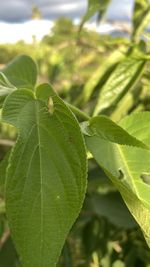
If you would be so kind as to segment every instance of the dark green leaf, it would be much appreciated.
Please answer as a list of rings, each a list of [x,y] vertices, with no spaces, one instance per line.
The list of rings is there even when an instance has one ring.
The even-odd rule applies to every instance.
[[[97,215],[106,217],[110,222],[119,227],[122,227],[126,229],[135,227],[136,225],[136,223],[128,210],[126,206],[119,193],[117,192],[110,192],[112,193],[104,194],[96,194],[92,196],[91,200],[91,204],[93,208],[93,210]]]
[[[66,237],[71,227],[79,213],[84,199],[86,187],[86,154],[83,139],[78,122],[70,110],[56,94],[49,85],[45,84],[37,88],[35,97],[32,91],[23,89],[14,92],[8,96],[4,106],[2,116],[4,121],[13,125],[19,130],[19,134],[17,142],[11,155],[7,176],[6,191],[6,208],[12,235],[22,262],[23,266],[28,267],[55,267]]]
[[[8,239],[0,250],[0,266],[5,267],[21,267],[21,265],[19,263],[16,251],[11,239],[12,238],[8,238]]]

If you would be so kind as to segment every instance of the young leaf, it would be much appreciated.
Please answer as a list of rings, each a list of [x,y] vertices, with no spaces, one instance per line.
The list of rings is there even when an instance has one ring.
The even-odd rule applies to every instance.
[[[24,55],[17,57],[5,67],[2,71],[11,83],[18,88],[19,87],[25,87],[33,89],[36,83],[37,75],[37,69],[36,65],[32,59],[28,56]]]
[[[88,0],[88,7],[86,12],[81,22],[80,26],[80,30],[81,30],[85,22],[87,21],[93,16],[97,13],[99,13],[99,19],[103,17],[104,16],[108,6],[111,0]]]
[[[112,68],[115,68],[115,66],[123,57],[123,53],[119,50],[120,51],[116,50],[118,51],[113,51],[112,53],[107,59],[100,63],[100,66],[93,74],[85,84],[83,91],[80,98],[81,98],[82,102],[87,102],[90,98],[94,91],[97,86],[100,88],[103,84],[106,79],[106,74],[107,76],[107,77],[111,74]]]
[[[126,146],[122,146],[105,140],[100,137],[96,136],[86,136],[86,140],[87,146],[89,150],[100,165],[109,177],[114,183],[120,192],[124,200],[132,214],[142,229],[147,241],[150,247],[150,229],[149,225],[150,217],[150,205],[149,201],[150,193],[150,187],[149,183],[145,182],[142,177],[143,173],[150,173],[150,151],[139,148]],[[121,121],[120,126],[124,128],[128,133],[140,140],[145,144],[150,145],[150,129],[149,125],[150,117],[149,111],[144,113],[131,115]]]
[[[140,38],[141,34],[146,27],[150,21],[150,4],[148,0],[135,0],[135,2],[133,14],[133,28],[132,37],[133,41],[138,42]]]
[[[88,136],[93,135],[97,136],[108,141],[122,145],[125,145],[138,147],[150,150],[150,146],[149,146],[145,144],[141,141],[137,139],[133,136],[131,135],[125,130],[107,117],[100,115],[102,116],[97,116],[90,119],[87,123],[86,132],[85,129],[85,125],[84,128],[84,133],[88,135]]]
[[[113,109],[119,101],[135,84],[140,78],[143,71],[146,63],[146,59],[142,58],[138,58],[138,55],[134,56],[134,54],[129,54],[131,55],[126,56],[126,58],[119,63],[106,82],[100,92],[96,107],[95,106],[94,115],[98,115],[101,112],[109,108]]]
[[[7,95],[16,89],[8,80],[2,72],[0,72],[0,108],[1,108],[4,101]]]
[[[4,121],[17,127],[19,132],[18,139],[11,156],[7,175],[6,190],[6,208],[12,236],[24,267],[55,267],[66,237],[71,227],[78,215],[84,199],[86,187],[86,153],[83,139],[78,122],[70,110],[56,94],[49,85],[45,84],[36,89],[36,96],[29,90],[24,89],[15,91],[10,95],[6,99],[3,110],[2,117]]]

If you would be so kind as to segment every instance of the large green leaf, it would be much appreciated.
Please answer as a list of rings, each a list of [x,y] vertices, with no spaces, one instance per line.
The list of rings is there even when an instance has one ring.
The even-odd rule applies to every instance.
[[[142,229],[150,247],[150,201],[149,203],[150,195],[150,151],[139,148],[122,145],[115,144],[111,142],[105,140],[100,137],[96,136],[86,136],[86,142],[88,148],[102,168],[104,169],[106,173],[114,183],[120,192],[124,200],[132,214]],[[144,113],[131,115],[122,120],[120,124],[127,132],[143,142],[148,145],[150,145],[150,128],[149,123],[150,119],[150,115],[149,111]]]
[[[2,72],[0,72],[0,108],[1,108],[4,101],[7,95],[12,92],[12,91],[16,89],[8,80]]]
[[[134,52],[131,54],[126,56],[126,58],[119,63],[103,86],[100,92],[96,106],[94,111],[94,115],[96,115],[108,109],[109,109],[113,110],[122,97],[133,87],[140,78],[143,71],[146,63],[146,59],[142,58],[139,56],[134,54]]]
[[[19,132],[18,139],[11,156],[8,170],[6,186],[6,209],[12,235],[22,262],[24,267],[53,267],[55,266],[66,237],[71,227],[78,215],[83,202],[86,188],[86,153],[83,139],[78,122],[70,110],[56,94],[49,85],[45,84],[37,88],[35,97],[32,91],[26,89],[18,90],[9,95],[5,102],[2,115],[4,121],[17,127]]]
[[[133,26],[132,39],[137,42],[138,42],[140,38],[143,31],[146,27],[150,21],[150,5],[149,0],[135,0],[134,10],[133,15]]]
[[[18,87],[22,87],[29,88],[33,89],[36,83],[37,75],[37,68],[35,63],[29,56],[23,55],[17,57],[5,67],[2,71],[11,83],[18,88]]]

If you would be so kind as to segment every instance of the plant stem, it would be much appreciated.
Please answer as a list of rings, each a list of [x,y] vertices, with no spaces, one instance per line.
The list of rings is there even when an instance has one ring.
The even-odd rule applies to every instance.
[[[89,120],[90,118],[91,117],[87,115],[87,114],[76,107],[69,103],[66,103],[69,108],[71,109],[74,114],[84,120]]]

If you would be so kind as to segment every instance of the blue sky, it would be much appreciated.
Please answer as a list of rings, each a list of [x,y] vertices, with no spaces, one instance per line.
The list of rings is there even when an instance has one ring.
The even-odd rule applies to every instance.
[[[0,0],[0,21],[13,22],[19,22],[30,19],[31,18],[31,14],[32,6],[33,4],[37,5],[40,9],[44,18],[52,20],[60,16],[68,16],[72,18],[78,18],[82,16],[86,9],[87,4],[87,0],[77,0],[73,1],[69,0]],[[108,11],[108,18],[110,19],[125,20],[129,20],[129,19],[131,15],[133,3],[133,0],[112,0],[112,3]]]

